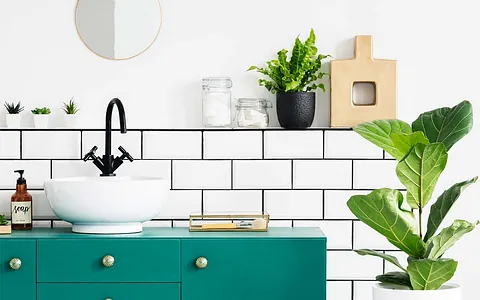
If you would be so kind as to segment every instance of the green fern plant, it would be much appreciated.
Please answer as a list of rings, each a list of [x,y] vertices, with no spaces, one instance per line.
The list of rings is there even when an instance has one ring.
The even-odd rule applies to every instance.
[[[6,219],[4,215],[0,215],[0,226],[8,225],[8,221]]]
[[[280,92],[309,92],[317,89],[326,90],[324,84],[319,82],[324,76],[328,76],[329,74],[321,71],[322,61],[331,55],[317,54],[319,49],[315,46],[316,38],[313,28],[311,29],[309,38],[304,43],[297,36],[290,59],[288,59],[288,50],[283,49],[277,53],[277,59],[268,61],[265,68],[255,66],[251,66],[247,71],[256,71],[270,78],[270,80],[266,79],[258,79],[259,86],[264,86],[266,89],[274,94]]]
[[[10,103],[6,102],[5,101],[4,106],[9,114],[18,114],[24,110],[24,108],[25,107],[21,106],[21,102],[13,103],[15,102]]]
[[[51,113],[51,112],[50,108],[46,107],[42,107],[44,108],[36,108],[32,110],[31,109],[32,114],[37,115],[47,115]]]
[[[62,109],[66,114],[75,114],[79,111],[79,107],[77,103],[74,101],[73,100],[73,96],[68,103],[65,103],[64,101]]]

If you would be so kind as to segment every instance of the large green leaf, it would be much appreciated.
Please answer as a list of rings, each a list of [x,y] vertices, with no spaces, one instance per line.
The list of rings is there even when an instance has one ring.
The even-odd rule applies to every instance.
[[[452,278],[456,270],[458,263],[452,259],[427,259],[411,260],[407,268],[411,283],[414,290],[437,290],[445,283]]]
[[[445,107],[423,113],[413,122],[412,126],[414,131],[422,131],[431,143],[442,142],[445,144],[447,151],[457,142],[463,137],[469,133],[473,125],[473,117],[472,106],[469,101],[464,101],[452,108]]]
[[[368,249],[361,249],[359,250],[355,250],[356,253],[363,256],[367,255],[374,256],[382,258],[387,261],[393,264],[402,270],[406,272],[407,270],[399,263],[398,259],[394,256],[383,253]]]
[[[438,258],[442,257],[445,252],[450,248],[464,235],[472,231],[479,222],[475,223],[471,223],[463,220],[455,220],[452,225],[443,229],[439,234],[429,241],[427,256],[429,258]]]
[[[408,287],[409,289],[413,289],[411,285],[410,278],[408,274],[404,272],[400,272],[394,271],[396,272],[391,272],[384,274],[376,276],[376,280],[382,282],[382,283],[399,285]]]
[[[444,218],[453,205],[457,200],[462,192],[469,186],[477,181],[478,177],[475,177],[470,180],[461,182],[454,185],[440,195],[435,203],[431,207],[427,225],[427,231],[425,235],[424,240],[426,242],[435,234]]]
[[[421,144],[416,144],[405,158],[401,160],[397,166],[396,171],[398,177],[407,190],[410,195],[407,199],[408,204],[415,209],[425,207],[431,197],[437,181],[439,177],[446,165],[448,156],[447,151],[443,143],[435,143],[427,145]]]
[[[417,231],[415,219],[412,212],[402,208],[403,199],[403,195],[398,191],[390,189],[380,189],[374,191],[367,195],[360,195],[352,196],[347,203],[348,206],[354,215],[360,220],[387,238],[389,242],[409,255],[413,257],[422,257],[425,252],[425,245],[421,238],[415,232]]]
[[[409,124],[399,120],[376,120],[378,121],[366,122],[354,127],[353,130],[369,141],[378,146],[384,150],[396,159],[401,160],[405,154],[398,150],[394,144],[392,140],[391,135],[395,133],[402,133],[409,134],[413,132]]]
[[[409,133],[410,134],[402,133],[391,133],[391,139],[397,151],[402,158],[409,153],[413,146],[418,143],[425,144],[429,144],[428,139],[424,136],[423,132],[419,132]]]

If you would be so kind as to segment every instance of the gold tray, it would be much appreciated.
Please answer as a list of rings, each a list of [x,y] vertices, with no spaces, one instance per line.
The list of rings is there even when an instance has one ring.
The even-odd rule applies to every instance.
[[[270,219],[269,214],[245,214],[205,215],[200,214],[196,215],[190,215],[189,226],[189,231],[194,232],[267,232]],[[251,223],[252,226],[244,227],[239,227],[238,224],[242,223],[247,225]],[[263,220],[261,221],[257,221],[257,228],[252,223],[257,220]]]

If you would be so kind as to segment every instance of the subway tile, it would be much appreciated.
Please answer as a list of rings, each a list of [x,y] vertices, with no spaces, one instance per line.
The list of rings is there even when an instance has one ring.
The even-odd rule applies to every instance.
[[[327,249],[352,249],[352,221],[294,221],[294,227],[319,227],[324,233],[327,238]]]
[[[34,228],[51,228],[52,222],[49,220],[33,220],[33,224],[32,224]]]
[[[80,159],[80,131],[24,131],[22,139],[22,157],[25,159]]]
[[[179,161],[173,161],[173,172],[174,176],[173,181],[173,187],[176,189],[231,189],[231,161],[185,161],[181,160]]]
[[[383,268],[383,262],[376,257],[368,256],[361,256],[352,251],[327,251],[327,279],[332,280],[356,280],[354,279],[363,280],[374,280],[377,275],[382,274]]]
[[[269,223],[269,227],[281,227],[283,228],[288,227],[288,228],[292,227],[293,220],[270,220]],[[266,213],[268,213],[267,211]]]
[[[153,221],[148,221],[143,223],[143,228],[154,227],[172,227],[172,222],[170,221],[165,221],[151,220]]]
[[[395,158],[388,153],[384,151],[384,159],[391,160],[395,160]]]
[[[53,227],[56,228],[71,228],[72,226],[72,224],[68,222],[60,220],[54,220],[53,223]]]
[[[354,226],[354,234],[355,232],[354,241],[354,248],[357,249],[366,249],[366,248],[370,249],[391,250],[397,250],[397,248],[388,242],[388,241],[384,236],[372,229],[361,221],[355,221]]]
[[[354,189],[376,189],[381,188],[404,189],[403,185],[401,184],[396,175],[396,170],[397,162],[393,160],[385,160],[371,161],[366,160],[362,161],[354,161]]]
[[[50,179],[50,161],[18,160],[11,160],[7,161],[0,161],[0,188],[8,188],[15,189],[18,174],[13,171],[22,169],[25,170],[24,177],[26,178],[28,187],[31,188],[43,188],[44,184],[46,180]]]
[[[20,159],[20,131],[0,131],[0,159]]]
[[[173,227],[188,228],[189,226],[189,221],[173,221]]]
[[[265,131],[265,158],[323,158],[323,131],[296,131]]]
[[[276,160],[272,161],[264,160],[258,160],[254,161],[234,161],[233,171],[234,173],[234,181],[233,185],[234,189],[287,189],[291,188],[291,161],[285,160]]]
[[[322,191],[301,191],[288,190],[284,191],[265,191],[265,211],[274,219],[322,219],[323,201]]]
[[[112,147],[111,151],[113,156],[120,156],[122,153],[118,149],[119,146],[121,146],[135,159],[141,159],[141,131],[128,131],[125,135],[115,130],[112,134]],[[83,155],[89,152],[94,146],[99,147],[95,154],[98,156],[103,156],[105,152],[105,132],[100,132],[87,131],[83,132],[82,145],[83,145],[82,150]]]
[[[55,219],[56,217],[49,205],[46,197],[44,191],[28,191],[32,196],[33,218],[50,218]],[[11,197],[15,192],[15,190],[6,190],[4,191],[0,191],[0,214],[2,214],[9,218],[11,217]]]
[[[356,218],[347,206],[347,202],[352,196],[357,195],[364,195],[369,193],[369,191],[358,191],[354,190],[342,191],[329,190],[325,192],[325,219],[356,219]]]
[[[325,158],[376,158],[383,159],[383,150],[363,138],[353,131],[325,131]]]
[[[219,131],[204,132],[204,159],[258,159],[262,158],[262,131],[241,131],[233,132],[229,131],[225,132]]]
[[[299,161],[294,161],[294,188],[303,189],[313,188],[330,189],[346,189],[351,188],[352,166],[352,162],[347,160],[301,160]]]
[[[163,178],[170,180],[170,161],[158,160],[136,160],[132,162],[126,161],[119,167],[115,173],[119,176],[152,177]],[[52,172],[53,178],[78,177],[98,177],[102,172],[90,161],[85,162],[80,160],[67,160],[55,161],[52,161]]]
[[[262,191],[204,191],[203,199],[204,203],[204,214],[240,214],[245,213],[252,214],[250,213],[261,214],[262,212]]]
[[[196,213],[201,213],[202,191],[198,190],[194,191],[170,191],[167,195],[167,199],[163,206],[159,215],[154,218],[156,219],[188,219],[191,214]]]
[[[352,297],[352,283],[349,281],[327,281],[327,300],[352,300],[351,295]]]
[[[200,159],[202,154],[202,135],[200,131],[183,131],[157,132],[145,131],[143,139],[144,147],[144,159]]]
[[[406,255],[403,251],[385,251],[386,254],[391,255],[397,258],[401,265],[406,268],[408,264],[407,261],[408,257],[407,253]],[[385,273],[390,272],[397,271],[401,271],[401,269],[392,264],[388,262],[385,262]]]
[[[376,282],[374,281],[357,281],[355,282],[354,283],[354,296],[353,300],[371,300],[372,298],[373,290],[372,292],[373,286]],[[381,273],[377,274],[378,275]]]

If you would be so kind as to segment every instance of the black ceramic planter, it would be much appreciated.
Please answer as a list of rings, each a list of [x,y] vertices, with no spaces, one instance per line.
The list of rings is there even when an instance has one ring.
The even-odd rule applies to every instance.
[[[315,113],[316,101],[316,94],[313,92],[281,92],[277,94],[277,114],[280,125],[286,129],[302,129],[310,127],[312,125]]]

